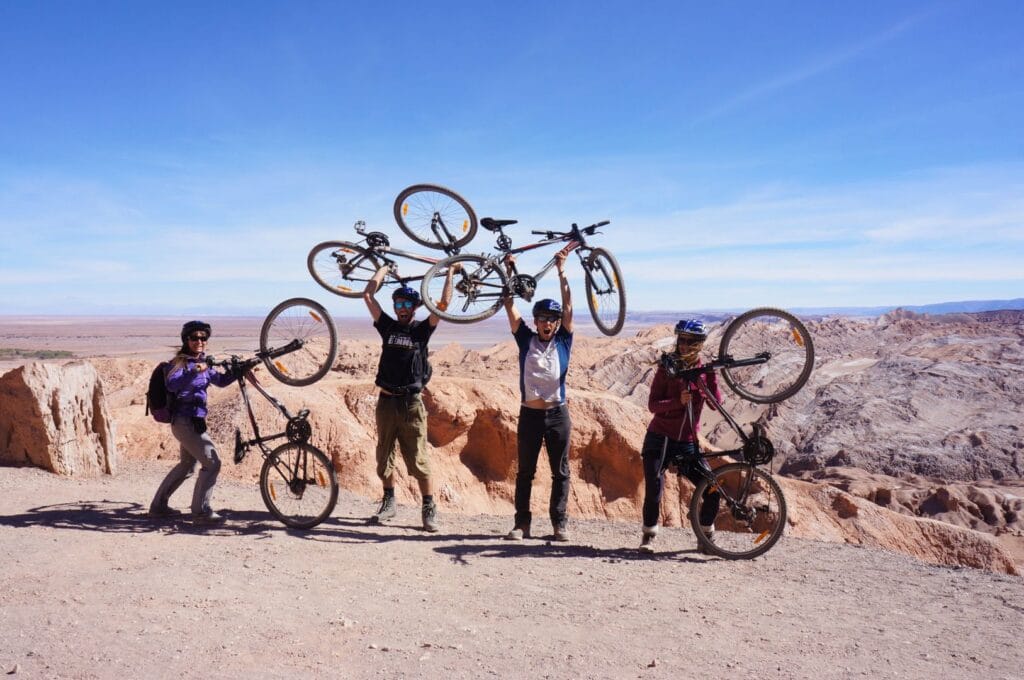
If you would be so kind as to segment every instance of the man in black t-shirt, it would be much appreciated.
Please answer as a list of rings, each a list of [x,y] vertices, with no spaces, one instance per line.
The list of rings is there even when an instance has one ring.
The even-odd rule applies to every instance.
[[[371,523],[384,523],[396,515],[394,480],[396,464],[395,445],[397,440],[409,474],[417,479],[423,500],[422,511],[423,529],[432,532],[438,531],[437,512],[433,496],[433,486],[426,448],[427,419],[421,393],[429,380],[428,343],[441,317],[431,313],[425,321],[414,321],[415,310],[421,303],[419,293],[405,285],[392,294],[395,318],[384,312],[374,297],[388,271],[387,265],[379,269],[367,284],[363,297],[382,340],[382,348],[375,383],[380,390],[376,410],[378,442],[376,451],[377,473],[383,483],[384,495],[379,509],[370,519]],[[457,266],[449,269],[440,303],[445,306],[451,299],[452,277]]]

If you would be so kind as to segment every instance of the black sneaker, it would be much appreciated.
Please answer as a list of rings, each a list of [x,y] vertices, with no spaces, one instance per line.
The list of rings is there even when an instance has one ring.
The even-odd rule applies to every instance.
[[[437,507],[435,503],[431,502],[431,503],[423,505],[422,512],[423,530],[430,532],[436,532],[440,529],[437,520]]]
[[[371,524],[381,524],[395,517],[396,513],[396,503],[394,495],[384,497],[378,510],[369,520]]]

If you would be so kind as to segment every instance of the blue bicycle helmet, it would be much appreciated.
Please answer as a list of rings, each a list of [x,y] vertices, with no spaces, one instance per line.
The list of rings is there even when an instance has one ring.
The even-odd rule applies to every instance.
[[[184,324],[181,330],[181,341],[187,345],[187,337],[196,331],[205,332],[207,336],[211,336],[211,327],[208,323],[198,320],[193,320]]]
[[[562,316],[562,307],[558,302],[552,299],[543,299],[536,302],[533,307],[533,315],[535,318],[539,315],[556,316],[560,319]]]
[[[706,325],[702,321],[695,319],[684,319],[677,322],[675,329],[676,335],[685,335],[703,340],[707,338],[708,332]]]
[[[402,299],[411,301],[415,306],[419,306],[421,303],[421,299],[419,293],[414,289],[408,286],[402,286],[393,292],[392,296],[393,302]]]

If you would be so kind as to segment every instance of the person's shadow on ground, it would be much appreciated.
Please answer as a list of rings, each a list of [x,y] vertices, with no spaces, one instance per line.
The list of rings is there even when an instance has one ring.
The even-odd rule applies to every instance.
[[[249,536],[264,537],[279,532],[307,540],[347,543],[385,543],[401,541],[427,541],[439,543],[434,549],[459,564],[469,565],[469,558],[564,557],[582,557],[611,561],[660,560],[707,561],[705,557],[693,558],[694,551],[669,551],[648,555],[629,548],[602,548],[576,543],[559,543],[542,539],[528,539],[524,541],[505,541],[499,534],[431,533],[419,531],[417,526],[394,523],[382,525],[369,524],[363,517],[328,517],[321,524],[307,530],[289,528],[264,511],[247,510],[241,511],[219,510],[227,518],[223,523],[214,525],[194,524],[187,514],[164,518],[152,518],[140,503],[104,499],[100,501],[82,501],[34,507],[21,514],[0,517],[0,525],[15,528],[46,527],[69,530],[94,531],[108,533],[134,533],[197,534],[221,537]]]

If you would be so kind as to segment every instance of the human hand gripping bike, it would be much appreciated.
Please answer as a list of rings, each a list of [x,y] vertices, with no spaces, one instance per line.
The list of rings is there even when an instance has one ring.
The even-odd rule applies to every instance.
[[[730,456],[740,461],[722,465],[709,472],[701,466],[688,466],[702,478],[695,486],[689,509],[690,523],[699,543],[706,551],[727,559],[750,559],[766,553],[779,540],[785,527],[787,508],[784,496],[769,467],[774,455],[774,447],[763,424],[755,422],[747,433],[699,379],[700,375],[719,371],[732,391],[745,400],[760,404],[777,403],[795,394],[807,381],[813,366],[814,352],[812,340],[804,325],[789,312],[772,308],[758,308],[746,312],[730,322],[723,333],[717,359],[696,368],[683,367],[675,354],[662,354],[661,364],[670,376],[695,387],[739,437],[740,447],[711,453],[698,450],[698,455],[708,459]],[[707,536],[701,526],[702,509],[709,504],[717,507],[713,536]],[[688,461],[675,461],[677,469],[683,470]]]
[[[367,231],[365,222],[357,221],[354,230],[364,238],[357,242],[327,241],[314,246],[307,258],[307,267],[316,282],[330,292],[349,298],[360,298],[368,281],[382,265],[391,265],[382,285],[407,285],[411,281],[421,281],[422,275],[405,276],[399,270],[399,259],[431,266],[441,259],[391,247],[388,235],[378,231]],[[414,241],[428,247],[442,250],[449,256],[456,254],[474,237],[477,229],[477,217],[469,203],[453,190],[431,184],[418,184],[404,189],[397,197],[393,207],[394,216],[401,230]]]
[[[231,357],[220,362],[208,356],[208,364],[222,367],[236,377],[254,435],[252,439],[244,440],[239,429],[235,431],[234,461],[240,464],[251,447],[258,446],[264,458],[259,481],[262,498],[270,512],[289,528],[306,529],[316,526],[332,512],[337,501],[338,483],[333,464],[323,452],[309,443],[312,434],[308,408],[294,414],[264,389],[252,372],[262,362],[274,377],[289,385],[303,386],[319,380],[330,368],[336,355],[337,341],[333,320],[324,308],[313,300],[294,298],[277,305],[264,322],[260,334],[260,350],[251,358]],[[284,432],[263,436],[256,421],[247,388],[249,383],[280,412],[287,422]],[[285,443],[272,450],[265,442],[287,438]]]
[[[599,330],[606,335],[615,335],[622,329],[626,312],[626,295],[620,268],[611,253],[601,248],[589,246],[586,239],[610,222],[604,221],[582,228],[574,223],[569,232],[535,231],[530,233],[543,236],[543,240],[517,248],[512,247],[511,239],[504,233],[504,228],[518,221],[483,218],[480,223],[484,228],[496,233],[497,242],[494,255],[455,254],[434,264],[423,276],[420,293],[426,307],[441,318],[456,323],[472,323],[488,318],[498,310],[504,298],[511,296],[529,301],[533,298],[539,281],[557,263],[554,256],[534,275],[519,273],[511,256],[549,245],[566,243],[574,247],[583,270],[588,305],[593,319]],[[443,290],[449,267],[457,264],[461,266],[455,274],[452,300],[446,305],[441,304]]]

